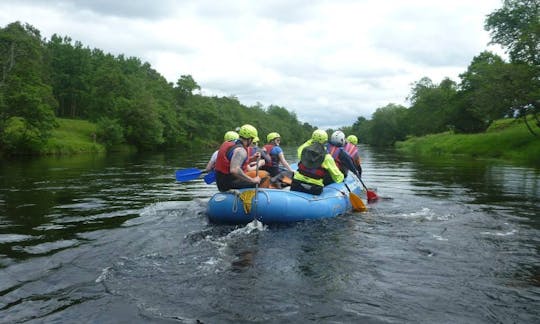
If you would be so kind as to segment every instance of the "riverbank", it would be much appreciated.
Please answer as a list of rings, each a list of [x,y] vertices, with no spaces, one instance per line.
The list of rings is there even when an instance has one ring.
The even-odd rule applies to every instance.
[[[409,154],[433,156],[450,155],[457,155],[475,158],[489,158],[500,159],[523,164],[540,167],[540,136],[535,136],[530,132],[522,119],[503,119],[494,122],[485,133],[477,134],[456,134],[448,132],[420,137],[412,137],[405,141],[394,144],[398,150]],[[533,119],[529,117],[529,124],[533,126],[536,133],[540,133],[540,129],[536,127]]]
[[[59,127],[53,130],[51,136],[39,153],[42,155],[65,155],[83,153],[105,153],[106,149],[104,145],[100,144],[96,141],[96,134],[97,128],[96,124],[82,120],[56,118]]]

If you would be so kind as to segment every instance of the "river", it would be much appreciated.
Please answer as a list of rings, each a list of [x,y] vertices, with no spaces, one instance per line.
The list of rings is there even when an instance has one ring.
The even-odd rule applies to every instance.
[[[540,170],[491,161],[444,158],[418,159],[403,156],[392,150],[377,150],[361,147],[364,168],[363,179],[367,186],[376,190],[381,199],[368,207],[367,213],[353,213],[334,218],[259,229],[248,226],[227,226],[210,224],[205,216],[206,203],[217,188],[200,180],[183,183],[174,181],[174,171],[179,168],[196,167],[203,168],[211,152],[86,155],[0,161],[0,323],[42,322],[76,323],[306,323],[537,323],[540,316]],[[286,148],[286,156],[292,163],[295,150]]]

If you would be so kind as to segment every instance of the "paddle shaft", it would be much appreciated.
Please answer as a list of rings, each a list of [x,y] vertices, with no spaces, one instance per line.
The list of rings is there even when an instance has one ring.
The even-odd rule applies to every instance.
[[[257,183],[255,187],[255,190],[254,205],[252,209],[253,211],[253,217],[256,222],[257,218],[256,215],[256,211],[258,200],[258,193],[259,183]],[[260,154],[257,158],[256,163],[256,170],[255,177],[259,176],[258,175],[259,165],[260,158]]]

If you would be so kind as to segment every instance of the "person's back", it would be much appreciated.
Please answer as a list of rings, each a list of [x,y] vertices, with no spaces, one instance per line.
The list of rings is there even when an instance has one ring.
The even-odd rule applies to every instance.
[[[269,155],[270,159],[265,165],[263,169],[269,172],[271,176],[277,176],[280,172],[280,164],[284,166],[287,170],[292,172],[293,170],[285,159],[283,151],[280,146],[281,138],[280,134],[276,132],[272,132],[267,135],[267,143],[264,147],[264,151]]]
[[[252,140],[257,136],[257,131],[253,126],[246,124],[241,127],[238,133],[240,139],[233,141],[224,142],[219,149],[215,167],[216,173],[216,182],[219,191],[226,191],[230,189],[236,189],[254,187],[262,180],[257,174],[253,178],[249,176],[243,171],[247,169],[248,157],[248,153],[247,149],[251,144]]]
[[[349,135],[346,140],[346,143],[344,149],[351,157],[360,175],[362,173],[361,160],[357,145],[358,143],[358,138],[354,135]]]
[[[330,138],[327,150],[334,160],[336,164],[342,173],[347,176],[348,172],[350,171],[356,174],[357,173],[357,169],[351,156],[344,150],[344,146],[346,142],[344,133],[341,131],[335,131]],[[324,184],[327,185],[334,182],[333,178],[326,176],[324,180]]]
[[[300,157],[300,161],[298,164],[298,170],[294,174],[291,186],[291,191],[298,191],[318,195],[322,193],[324,185],[323,179],[328,173],[334,181],[338,183],[343,181],[344,176],[337,167],[334,160],[327,152],[323,144],[327,141],[328,137],[325,131],[317,130],[313,132],[310,144],[307,142],[300,147],[298,153]]]
[[[212,171],[215,167],[216,162],[219,149],[218,148],[212,155],[205,168],[202,172],[208,172]],[[222,144],[229,141],[233,141],[238,139],[239,137],[238,133],[234,131],[229,131],[224,134],[224,141]]]

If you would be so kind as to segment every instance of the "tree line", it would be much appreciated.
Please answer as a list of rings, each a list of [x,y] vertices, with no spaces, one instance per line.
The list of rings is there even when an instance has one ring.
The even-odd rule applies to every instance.
[[[142,149],[165,149],[169,147],[182,147],[213,146],[219,144],[225,132],[249,122],[259,129],[261,137],[271,132],[280,132],[286,144],[297,144],[309,137],[315,127],[299,121],[295,113],[276,105],[264,107],[260,104],[250,106],[242,105],[235,96],[217,97],[200,95],[200,87],[191,75],[182,75],[175,84],[169,82],[147,63],[143,63],[137,57],[114,56],[97,49],[91,49],[68,37],[53,35],[49,41],[42,39],[39,30],[28,24],[14,22],[0,29],[0,151],[6,153],[37,153],[50,136],[51,132],[56,126],[55,117],[88,120],[97,123],[97,140],[108,146],[126,143]]]
[[[42,38],[39,31],[31,25],[14,22],[0,29],[0,153],[36,153],[49,137],[56,124],[55,117],[90,120],[98,125],[97,140],[108,146],[126,143],[142,149],[164,149],[168,147],[216,146],[225,132],[246,123],[252,123],[262,135],[275,131],[283,135],[283,145],[296,145],[308,138],[315,127],[299,121],[295,113],[276,105],[264,107],[260,104],[245,106],[234,96],[219,97],[200,95],[200,87],[191,75],[181,75],[175,84],[169,82],[148,64],[135,57],[116,56],[83,46],[81,42],[54,34],[49,41]],[[485,131],[494,120],[505,117],[520,117],[533,113],[537,124],[527,125],[532,135],[539,135],[540,120],[536,117],[540,107],[540,4],[538,0],[505,0],[502,7],[488,15],[485,22],[485,29],[491,33],[491,43],[501,45],[509,55],[509,62],[488,50],[477,55],[457,82],[447,78],[436,84],[427,76],[413,83],[408,99],[409,107],[390,103],[376,109],[370,120],[360,116],[352,125],[340,127],[345,133],[357,135],[362,143],[384,146],[415,136],[448,131],[460,133],[476,133]]]

